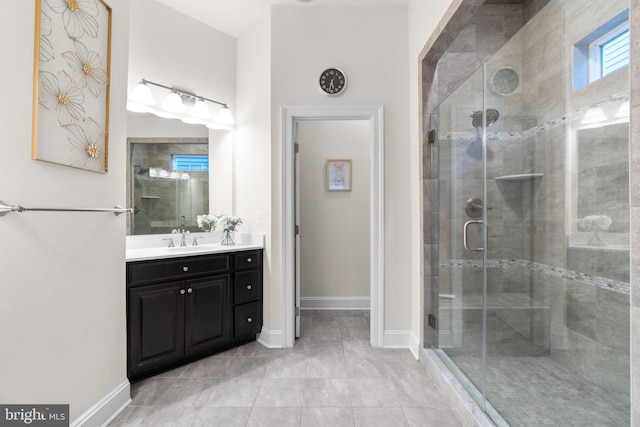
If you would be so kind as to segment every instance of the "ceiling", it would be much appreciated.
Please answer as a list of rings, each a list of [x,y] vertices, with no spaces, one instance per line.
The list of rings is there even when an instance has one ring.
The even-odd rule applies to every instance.
[[[204,23],[233,37],[239,37],[274,5],[285,5],[311,8],[315,7],[338,6],[361,6],[384,5],[406,5],[409,0],[157,0],[160,2],[188,16]]]

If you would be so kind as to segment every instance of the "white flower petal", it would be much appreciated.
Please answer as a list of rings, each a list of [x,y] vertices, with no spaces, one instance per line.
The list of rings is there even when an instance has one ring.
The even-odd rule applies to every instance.
[[[49,7],[49,8],[58,13],[62,13],[68,10],[68,6],[65,0],[46,0],[46,2]]]
[[[96,0],[77,0],[80,11],[81,10],[87,13],[88,15],[93,16],[98,16],[99,12],[99,9]]]
[[[39,102],[45,109],[52,110],[56,109],[59,105],[59,101],[58,96],[53,94],[49,92],[44,91],[39,94]]]
[[[78,38],[82,37],[85,32],[78,17],[78,12],[74,12],[69,9],[64,11],[62,16],[65,30],[70,38]]]
[[[43,71],[39,73],[40,79],[40,83],[43,91],[53,94],[57,97],[59,93],[58,82],[56,77],[52,73]]]
[[[51,42],[47,36],[41,35],[40,38],[40,43],[39,60],[42,62],[47,62],[55,58],[54,48]]]

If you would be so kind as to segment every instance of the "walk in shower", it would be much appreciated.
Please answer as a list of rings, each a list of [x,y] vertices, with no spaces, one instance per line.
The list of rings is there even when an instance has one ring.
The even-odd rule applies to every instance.
[[[425,280],[430,299],[426,345],[431,346],[479,404],[497,425],[527,426],[556,425],[568,426],[603,425],[622,426],[630,424],[629,273],[629,105],[628,45],[628,0],[551,0],[430,113],[430,162],[424,166],[430,180],[431,248],[429,253],[430,276]]]

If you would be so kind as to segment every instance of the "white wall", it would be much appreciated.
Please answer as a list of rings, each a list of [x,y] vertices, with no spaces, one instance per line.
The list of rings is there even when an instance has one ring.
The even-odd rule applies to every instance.
[[[381,6],[377,7],[276,7],[272,9],[272,167],[279,173],[273,177],[273,206],[282,206],[280,172],[282,168],[280,108],[284,105],[385,105],[385,214],[387,227],[385,234],[385,329],[406,330],[410,329],[410,312],[411,248],[406,244],[410,239],[410,151],[408,111],[409,100],[407,76],[407,9],[403,6]],[[326,97],[318,90],[317,81],[322,70],[332,66],[340,68],[348,75],[348,89],[340,97]],[[281,270],[281,260],[274,261],[272,268]],[[281,240],[280,229],[272,238]]]
[[[278,217],[272,210],[271,193],[272,186],[279,184],[272,182],[271,145],[271,24],[269,16],[265,16],[238,40],[238,88],[237,97],[238,103],[234,148],[234,168],[235,206],[236,214],[244,219],[243,232],[265,233],[265,242],[263,292],[264,297],[263,316],[264,328],[272,330],[281,330],[282,296],[279,275],[273,271],[274,258],[278,260],[279,247],[274,247],[272,224]],[[262,221],[258,220],[258,213],[262,213]]]
[[[72,421],[126,382],[125,277],[125,217],[106,213],[25,212],[8,214],[0,219],[0,257],[2,268],[0,308],[0,403],[69,403]],[[125,204],[126,95],[129,21],[127,0],[108,0],[113,10],[109,152],[109,174],[102,174],[31,160],[31,127],[35,1],[17,2],[11,6],[11,12],[0,15],[0,53],[15,66],[0,67],[0,78],[6,83],[2,92],[10,102],[0,103],[0,189],[0,199],[12,205],[21,204],[33,207],[111,207]]]
[[[370,202],[371,126],[368,120],[333,121],[299,121],[298,128],[300,189],[299,193],[300,209],[301,282],[300,289],[301,298],[314,297],[363,297],[368,298],[370,294]],[[352,163],[352,191],[331,192],[326,190],[326,177],[325,164],[327,159],[350,159]]]

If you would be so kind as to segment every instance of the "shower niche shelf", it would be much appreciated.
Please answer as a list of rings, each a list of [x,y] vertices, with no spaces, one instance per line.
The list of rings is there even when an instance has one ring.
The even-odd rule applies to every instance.
[[[498,176],[494,178],[497,181],[523,181],[542,177],[545,175],[542,173],[526,173],[524,174],[520,174],[508,175]]]

